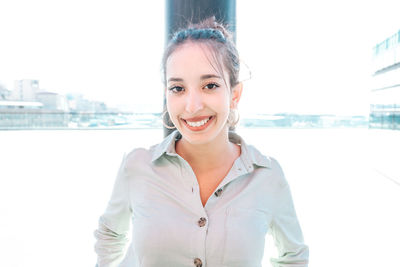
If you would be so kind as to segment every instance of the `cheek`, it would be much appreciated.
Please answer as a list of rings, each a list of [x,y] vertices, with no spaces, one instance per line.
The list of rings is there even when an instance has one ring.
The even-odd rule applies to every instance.
[[[172,120],[174,118],[177,113],[179,108],[179,104],[177,103],[177,99],[173,98],[175,97],[169,97],[167,94],[166,99],[166,107],[169,114]]]
[[[171,105],[171,101],[167,96],[166,99],[166,107],[168,112],[171,113],[171,107],[174,105]]]
[[[230,99],[229,95],[225,94],[223,94],[223,95],[214,101],[214,105],[217,106],[220,113],[229,113],[230,107]]]

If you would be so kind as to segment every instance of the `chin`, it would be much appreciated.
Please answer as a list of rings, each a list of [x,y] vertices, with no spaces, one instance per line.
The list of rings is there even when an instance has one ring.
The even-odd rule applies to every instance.
[[[218,127],[214,124],[215,125],[210,125],[211,127],[201,131],[192,131],[183,125],[182,125],[181,129],[178,129],[181,134],[183,139],[187,142],[193,145],[203,145],[208,144],[213,142],[226,132],[226,136],[228,133],[228,127],[227,125]]]

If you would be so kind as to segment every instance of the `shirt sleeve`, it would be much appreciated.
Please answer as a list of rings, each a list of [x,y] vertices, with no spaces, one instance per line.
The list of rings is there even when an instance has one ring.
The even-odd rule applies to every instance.
[[[302,232],[297,218],[290,190],[289,186],[282,173],[284,183],[278,193],[277,198],[277,208],[271,224],[271,233],[279,253],[278,258],[271,258],[272,266],[277,267],[307,267],[308,265],[309,251],[308,246],[304,244]]]
[[[99,219],[99,225],[97,230],[95,230],[94,235],[96,239],[95,247],[95,251],[97,254],[97,267],[108,267],[117,266],[122,260],[124,256],[128,239],[127,235],[128,235],[130,225],[130,221],[132,214],[132,210],[130,204],[128,192],[128,181],[126,173],[126,153],[124,156],[115,181],[111,197],[104,213]]]

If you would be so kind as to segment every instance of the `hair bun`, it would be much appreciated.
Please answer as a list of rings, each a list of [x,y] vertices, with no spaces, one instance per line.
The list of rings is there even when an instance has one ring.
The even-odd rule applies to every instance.
[[[226,42],[225,36],[223,34],[220,30],[211,28],[187,28],[189,29],[178,31],[173,37],[171,42],[180,43],[188,39],[192,39],[196,40],[203,39],[213,39],[219,42],[224,43]]]
[[[208,17],[210,18],[205,19],[198,23],[189,25],[189,28],[202,29],[210,28],[211,29],[217,30],[221,33],[224,38],[224,39],[231,40],[232,40],[232,35],[224,26],[224,25],[216,20],[215,16]]]

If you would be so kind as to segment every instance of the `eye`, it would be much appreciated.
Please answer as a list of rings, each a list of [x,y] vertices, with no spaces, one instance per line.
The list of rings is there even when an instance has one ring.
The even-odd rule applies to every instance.
[[[205,88],[210,90],[215,89],[219,87],[219,85],[215,83],[211,83],[207,84],[204,88]]]
[[[184,89],[183,87],[179,86],[172,86],[174,87],[170,87],[169,90],[170,91],[174,93],[181,93]]]

